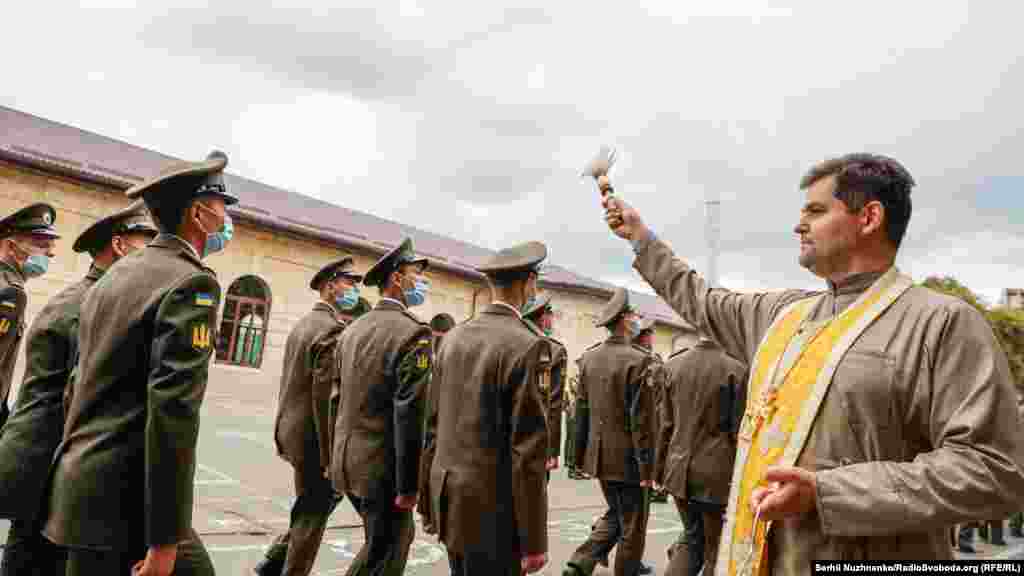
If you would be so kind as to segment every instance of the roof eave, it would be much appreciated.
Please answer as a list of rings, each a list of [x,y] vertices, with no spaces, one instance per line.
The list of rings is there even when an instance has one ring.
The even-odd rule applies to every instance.
[[[232,206],[229,211],[235,219],[271,229],[294,234],[323,241],[333,245],[369,254],[375,257],[383,256],[388,250],[373,243],[348,237],[342,234],[335,234],[309,226],[287,222],[283,222],[269,215],[265,215]],[[427,255],[430,268],[438,268],[466,279],[481,283],[485,282],[483,275],[475,271],[460,266],[437,260]]]
[[[128,189],[136,183],[127,180],[106,175],[76,167],[66,165],[56,161],[41,158],[6,148],[0,148],[0,159],[9,161],[14,164],[24,166],[60,176],[69,177],[77,180],[112,188],[123,191]]]

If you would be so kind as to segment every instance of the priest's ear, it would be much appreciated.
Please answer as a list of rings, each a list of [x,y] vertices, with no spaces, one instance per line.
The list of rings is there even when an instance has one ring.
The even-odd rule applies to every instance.
[[[884,205],[879,200],[873,200],[866,203],[864,207],[859,211],[859,216],[860,231],[863,236],[872,236],[878,233],[886,234],[886,227],[885,220],[887,216]]]

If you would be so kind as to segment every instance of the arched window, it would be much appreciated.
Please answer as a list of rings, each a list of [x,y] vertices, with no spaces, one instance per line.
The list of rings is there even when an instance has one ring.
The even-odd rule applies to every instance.
[[[222,363],[257,368],[261,365],[266,337],[271,299],[269,287],[258,277],[249,275],[241,277],[232,283],[227,292],[217,344],[217,361]]]

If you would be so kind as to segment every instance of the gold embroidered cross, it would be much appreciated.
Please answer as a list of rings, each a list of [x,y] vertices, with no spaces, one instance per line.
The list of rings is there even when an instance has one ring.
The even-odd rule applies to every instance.
[[[782,448],[788,439],[789,435],[782,431],[780,423],[782,419],[775,419],[772,424],[763,434],[760,439],[760,448],[762,455],[766,455],[772,448]]]

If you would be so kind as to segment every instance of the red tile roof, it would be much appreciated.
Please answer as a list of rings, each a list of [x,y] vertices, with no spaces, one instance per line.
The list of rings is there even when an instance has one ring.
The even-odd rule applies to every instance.
[[[488,249],[426,231],[231,174],[227,174],[228,185],[241,200],[232,210],[233,216],[263,226],[321,240],[343,248],[379,255],[395,245],[405,236],[412,237],[418,252],[427,256],[433,265],[478,282],[483,278],[474,268],[494,253]],[[125,189],[153,175],[176,158],[64,124],[5,107],[0,106],[0,158],[118,189]],[[542,286],[608,298],[616,286],[579,275],[563,267],[553,265],[548,267]],[[690,330],[690,326],[656,296],[631,292],[631,298],[642,313],[666,324]]]

